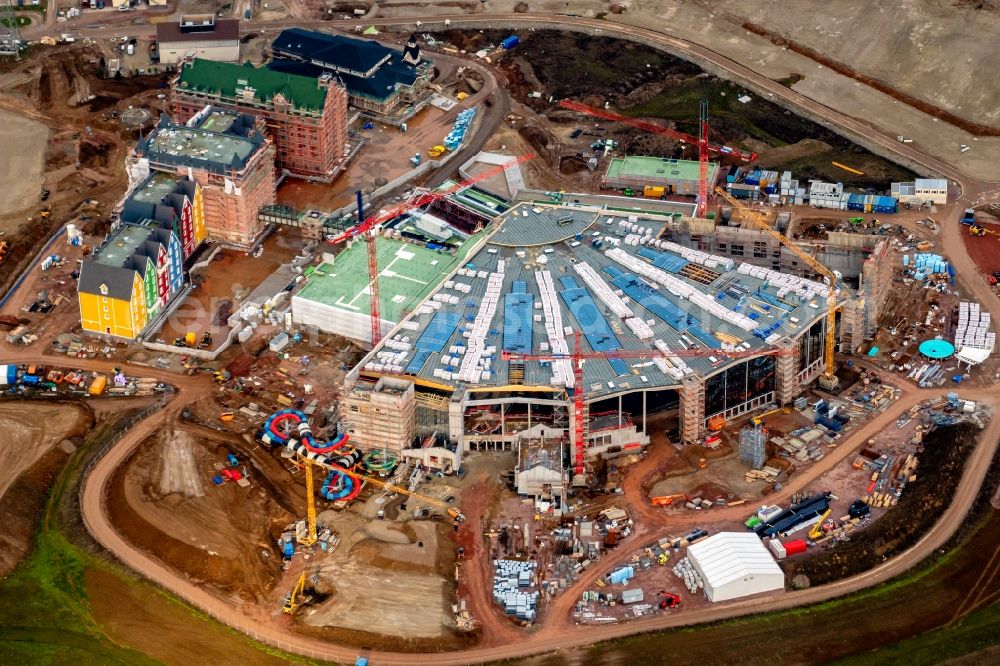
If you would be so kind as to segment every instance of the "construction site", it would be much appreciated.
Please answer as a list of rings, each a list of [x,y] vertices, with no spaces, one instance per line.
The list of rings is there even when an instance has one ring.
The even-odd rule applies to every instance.
[[[604,626],[671,626],[752,603],[790,604],[800,591],[850,579],[909,551],[948,509],[976,443],[996,433],[994,385],[999,376],[991,306],[977,283],[999,279],[997,210],[962,198],[954,180],[915,173],[738,83],[640,43],[558,31],[362,26],[351,21],[336,33],[380,50],[374,69],[404,53],[426,79],[394,115],[350,91],[335,177],[297,177],[279,163],[281,132],[246,110],[221,108],[205,87],[183,91],[205,107],[181,124],[167,118],[185,74],[133,66],[129,76],[104,76],[111,37],[50,45],[0,65],[0,108],[24,149],[0,181],[17,180],[17,198],[1,210],[0,277],[10,288],[0,301],[0,392],[0,423],[28,448],[1,447],[0,513],[15,522],[0,569],[12,569],[30,546],[30,528],[14,519],[26,507],[37,507],[51,477],[96,425],[127,408],[139,414],[82,472],[79,503],[94,543],[119,540],[117,555],[173,582],[163,586],[200,610],[231,610],[234,627],[260,626],[301,644],[343,646],[355,652],[444,653],[495,647]],[[311,99],[344,83],[303,68],[266,69],[293,47],[255,24],[236,49],[254,57],[247,76],[289,76],[281,93]],[[221,11],[256,14],[261,24],[306,16],[346,22],[372,8],[291,1],[235,4]],[[966,256],[957,256],[950,225],[959,225]],[[974,287],[962,272],[970,256],[980,273]]]

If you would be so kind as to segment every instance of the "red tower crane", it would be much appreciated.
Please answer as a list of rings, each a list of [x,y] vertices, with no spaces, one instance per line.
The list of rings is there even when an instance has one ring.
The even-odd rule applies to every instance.
[[[766,356],[783,356],[798,355],[798,349],[775,348],[764,350],[730,350],[697,348],[674,350],[667,352],[656,349],[618,350],[602,352],[583,352],[580,331],[575,331],[574,336],[574,345],[572,353],[527,354],[503,350],[500,357],[505,360],[552,362],[562,360],[571,360],[573,365],[574,384],[572,389],[574,429],[574,475],[584,475],[585,442],[587,434],[587,427],[584,406],[583,363],[589,359],[622,360],[681,357],[720,357],[732,359]]]
[[[610,111],[594,108],[575,101],[565,99],[560,101],[559,105],[564,108],[607,120],[626,124],[642,130],[667,136],[676,140],[693,145],[699,145],[700,138],[664,127],[639,119],[621,115]],[[706,146],[708,151],[716,154],[733,156],[745,162],[755,161],[758,156],[755,152],[744,152],[727,146],[707,142],[706,134]]]
[[[509,161],[486,170],[474,177],[455,184],[447,188],[421,194],[414,200],[401,203],[368,218],[364,218],[362,193],[357,191],[358,224],[347,229],[341,234],[327,241],[333,245],[364,234],[367,247],[370,300],[371,338],[373,348],[381,341],[381,326],[376,241],[377,225],[483,181],[535,157],[535,154],[531,153],[514,158]]]
[[[697,216],[703,219],[707,210],[708,198],[708,133],[709,129],[708,122],[708,100],[701,100],[699,106],[699,167],[699,191],[697,203]]]

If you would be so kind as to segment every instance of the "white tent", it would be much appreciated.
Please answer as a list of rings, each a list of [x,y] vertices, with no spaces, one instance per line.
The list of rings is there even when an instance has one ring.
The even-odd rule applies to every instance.
[[[722,532],[688,547],[688,558],[703,580],[705,592],[711,601],[722,601],[784,588],[784,574],[759,537],[752,533]]]
[[[973,365],[978,365],[984,362],[991,354],[990,350],[964,346],[956,353],[955,358],[960,362],[967,363],[970,367]]]

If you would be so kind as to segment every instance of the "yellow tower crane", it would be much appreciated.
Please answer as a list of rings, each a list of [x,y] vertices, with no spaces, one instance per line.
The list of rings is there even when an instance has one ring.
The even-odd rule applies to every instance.
[[[820,379],[820,387],[829,390],[836,388],[838,381],[836,375],[835,357],[836,312],[837,308],[836,285],[837,279],[835,274],[801,248],[793,241],[776,230],[767,222],[765,213],[748,208],[720,187],[716,187],[716,193],[740,212],[743,218],[771,236],[827,280],[828,292],[824,358],[825,364],[824,374]]]
[[[331,466],[302,456],[297,456],[297,462],[303,467],[305,472],[307,503],[307,536],[298,542],[304,546],[310,546],[316,543],[318,539],[316,505],[315,507],[314,467],[333,469]],[[461,523],[465,518],[460,509],[441,500],[420,494],[371,476],[351,470],[351,475],[380,487],[390,492],[397,493],[412,497],[434,506],[445,509],[448,516]]]
[[[307,507],[307,522],[308,532],[306,538],[299,542],[304,546],[310,546],[316,543],[318,539],[317,530],[317,523],[315,501],[314,478],[313,468],[316,463],[306,457],[298,456],[299,461],[304,467],[306,483]]]

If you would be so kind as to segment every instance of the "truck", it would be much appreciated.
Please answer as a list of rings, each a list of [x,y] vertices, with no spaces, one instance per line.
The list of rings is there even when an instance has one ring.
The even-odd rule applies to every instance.
[[[972,226],[975,222],[975,211],[971,208],[966,208],[963,215],[961,219],[961,224],[967,226]]]

